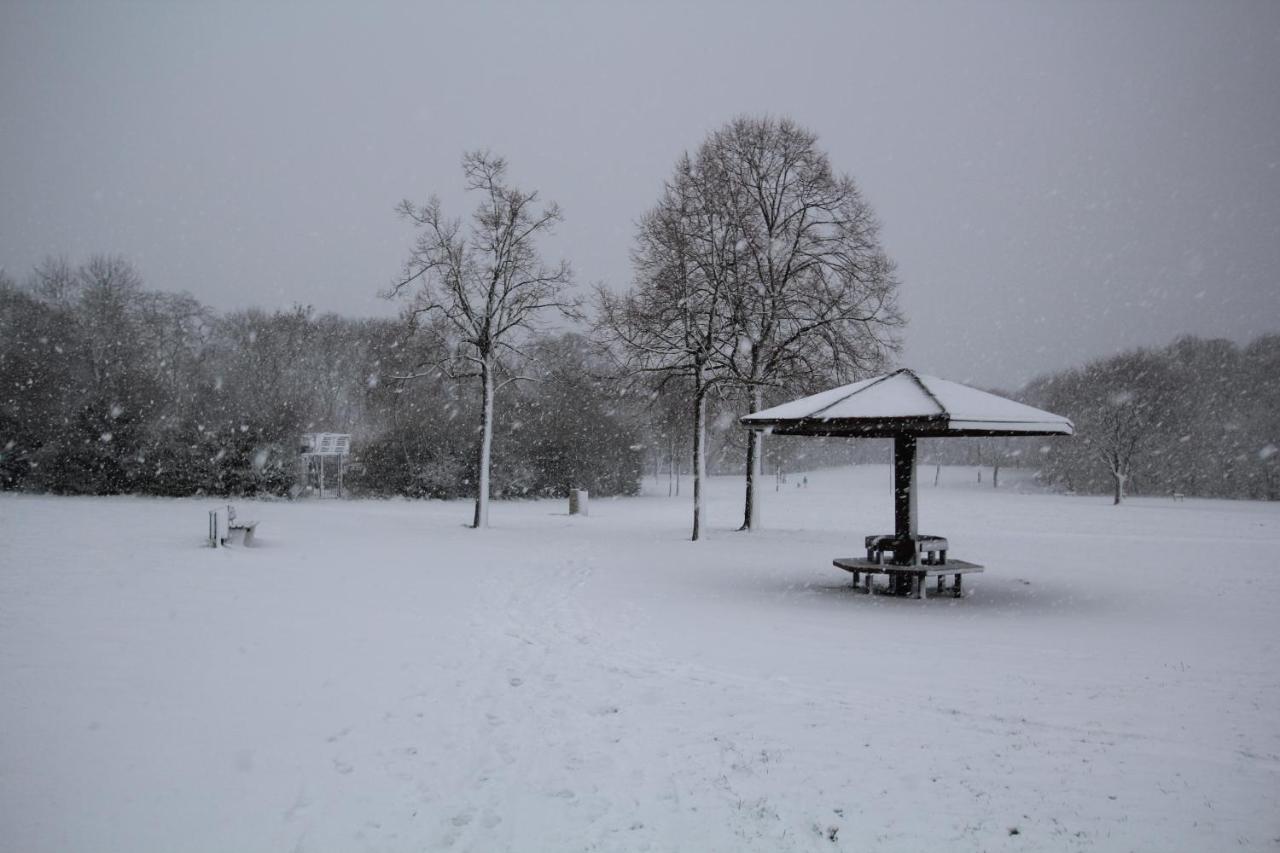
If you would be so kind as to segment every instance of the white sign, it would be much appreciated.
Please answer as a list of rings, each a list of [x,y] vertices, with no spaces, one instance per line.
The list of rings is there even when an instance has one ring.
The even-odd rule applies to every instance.
[[[309,433],[302,436],[301,454],[306,455],[319,455],[326,456],[349,455],[350,451],[350,434],[326,433]]]

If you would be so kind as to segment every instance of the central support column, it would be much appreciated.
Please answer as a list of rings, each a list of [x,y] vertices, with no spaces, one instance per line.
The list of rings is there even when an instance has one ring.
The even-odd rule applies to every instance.
[[[917,501],[915,485],[916,461],[916,437],[900,434],[894,436],[894,482],[895,536],[894,563],[911,563],[915,557],[915,538],[917,534]]]

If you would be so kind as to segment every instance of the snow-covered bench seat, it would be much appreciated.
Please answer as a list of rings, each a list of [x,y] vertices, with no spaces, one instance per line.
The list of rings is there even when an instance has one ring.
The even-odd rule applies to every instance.
[[[898,565],[857,557],[833,559],[833,565],[851,573],[854,587],[869,593],[874,592],[873,575],[886,574],[890,579],[889,591],[894,594],[906,594],[916,598],[924,598],[928,577],[937,577],[937,590],[940,595],[944,591],[944,576],[953,575],[953,581],[950,591],[954,597],[962,597],[962,575],[969,573],[981,573],[984,566],[960,560],[949,560],[943,563],[923,563],[915,565]],[[865,575],[865,586],[858,586],[861,575]]]
[[[259,522],[257,520],[247,521],[237,519],[237,514],[234,505],[227,504],[227,511],[228,527],[229,537],[237,530],[243,531],[243,545],[247,547],[252,546],[257,526]]]

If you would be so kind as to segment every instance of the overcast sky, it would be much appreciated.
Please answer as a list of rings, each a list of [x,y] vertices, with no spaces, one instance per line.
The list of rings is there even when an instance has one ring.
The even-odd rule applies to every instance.
[[[570,259],[580,281],[627,287],[634,221],[655,200],[678,155],[738,113],[788,115],[815,131],[838,169],[853,174],[883,220],[885,245],[900,267],[902,305],[910,318],[903,363],[958,380],[1009,388],[1048,370],[1186,333],[1243,339],[1280,329],[1280,3],[693,3],[561,4],[73,3],[0,1],[0,267],[19,280],[44,256],[114,252],[134,260],[151,288],[188,291],[218,309],[303,303],[347,314],[389,314],[394,308],[377,297],[402,263],[413,234],[392,212],[397,201],[439,193],[456,214],[468,211],[458,163],[463,150],[485,146],[508,157],[515,181],[562,203],[567,219],[547,254]]]

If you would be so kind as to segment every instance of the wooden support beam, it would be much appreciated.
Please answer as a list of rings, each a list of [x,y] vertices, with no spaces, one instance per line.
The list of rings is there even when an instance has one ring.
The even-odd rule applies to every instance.
[[[900,434],[894,436],[894,481],[895,537],[897,541],[894,557],[895,563],[904,564],[913,563],[917,557],[914,540],[917,532],[917,498],[915,486],[916,452],[916,437]]]

